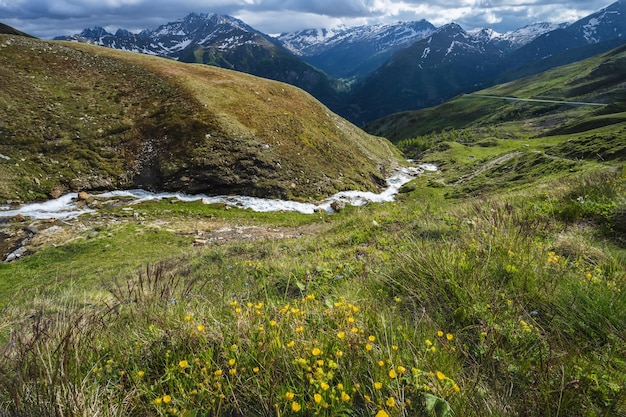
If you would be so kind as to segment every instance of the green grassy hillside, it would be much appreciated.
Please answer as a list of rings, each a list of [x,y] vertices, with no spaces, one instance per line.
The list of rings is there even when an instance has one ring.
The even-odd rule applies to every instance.
[[[74,43],[47,42],[15,36],[0,36],[0,154],[5,156],[0,163],[0,200],[25,201],[44,198],[70,190],[100,190],[135,187],[215,194],[231,193],[304,199],[316,199],[344,189],[377,190],[392,166],[397,163],[397,154],[387,141],[368,135],[336,116],[309,95],[293,87],[230,71]]]
[[[438,133],[446,129],[478,129],[484,126],[506,125],[508,121],[518,124],[523,121],[524,128],[533,135],[552,134],[580,131],[626,121],[626,95],[622,86],[626,79],[626,47],[622,46],[607,53],[569,65],[556,68],[537,75],[517,80],[468,95],[464,95],[438,106],[418,111],[400,113],[383,118],[365,128],[372,133],[382,135],[395,142],[405,139],[432,133]],[[512,101],[497,99],[492,96],[531,99],[607,104],[607,107],[593,106],[573,107],[557,103]]]

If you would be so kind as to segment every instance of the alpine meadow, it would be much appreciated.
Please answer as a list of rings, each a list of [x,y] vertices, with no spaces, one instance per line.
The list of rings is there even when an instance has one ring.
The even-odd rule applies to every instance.
[[[326,50],[313,44],[308,60],[330,66],[320,71],[294,53],[298,34],[280,35],[284,43],[262,37],[263,52],[246,39],[246,50],[224,52],[207,45],[192,45],[175,58],[118,50],[110,33],[105,47],[88,38],[42,41],[9,27],[0,27],[0,416],[197,416],[376,416],[472,417],[495,416],[626,416],[626,46],[615,39],[577,45],[541,60],[520,60],[530,49],[496,53],[501,58],[442,58],[437,67],[415,69],[426,48],[435,57],[438,40],[453,29],[455,39],[470,39],[448,24],[442,31],[420,22],[419,37],[365,57],[366,42],[358,38],[359,62],[338,39]],[[235,195],[310,205],[338,198],[310,212],[244,209],[228,202]],[[390,194],[393,174],[416,166],[437,167],[416,171],[390,202],[346,201],[357,190],[366,196]],[[68,196],[72,211],[38,217],[21,210],[44,201],[53,204]],[[461,83],[460,61],[472,66],[479,59],[486,69],[479,81]],[[250,67],[273,56],[270,75],[243,73],[234,60],[243,57]],[[140,189],[170,195],[145,200],[116,192]],[[149,39],[119,31],[115,38],[146,46]],[[352,66],[335,61],[337,51],[352,57]],[[553,38],[576,30],[550,27]],[[329,69],[354,78],[331,79]],[[408,79],[397,71],[412,67]],[[225,202],[207,201],[220,194]]]

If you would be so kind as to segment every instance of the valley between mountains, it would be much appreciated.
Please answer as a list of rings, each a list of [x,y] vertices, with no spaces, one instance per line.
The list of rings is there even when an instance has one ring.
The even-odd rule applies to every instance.
[[[38,40],[11,28],[0,27],[0,404],[0,416],[261,416],[430,416],[626,416],[626,47],[615,38],[597,43],[602,21],[620,33],[619,1],[581,23],[547,30],[571,48],[532,65],[499,72],[470,94],[441,68],[456,68],[455,74],[470,74],[459,64],[482,62],[489,71],[497,67],[477,40],[452,23],[392,53],[388,62],[370,74],[378,91],[355,79],[351,87],[364,101],[350,101],[349,112],[369,133],[332,111],[334,105],[294,85],[212,65],[243,56],[253,65],[251,37],[245,49],[221,54],[206,44],[176,50],[178,60],[80,42]],[[379,204],[336,205],[333,210],[263,212],[184,198],[175,194],[242,195],[314,204],[345,190],[379,193],[391,186],[385,181],[399,168],[423,164],[433,167],[393,190],[393,198]],[[26,203],[64,200],[75,195],[76,216],[39,219],[23,214],[1,215]],[[139,201],[122,193],[99,199],[98,193],[138,188],[170,193],[167,198]],[[423,60],[449,48],[451,38],[460,49],[471,46],[473,60],[449,54],[429,71]],[[460,91],[446,95],[420,96],[423,86],[456,85]],[[232,29],[230,19],[196,15],[177,23],[203,26],[210,19]],[[263,61],[274,74],[296,74],[280,64]],[[307,64],[308,80],[325,80],[316,69]],[[326,92],[347,94],[345,79]],[[138,40],[140,35],[118,32],[115,39]],[[281,46],[255,33],[269,49]],[[509,59],[523,50],[508,43]],[[399,77],[410,61],[412,78]],[[374,61],[365,59],[358,67],[372,70]],[[422,21],[410,33],[432,29]],[[239,21],[240,35],[252,33]],[[322,49],[309,45],[321,61]]]

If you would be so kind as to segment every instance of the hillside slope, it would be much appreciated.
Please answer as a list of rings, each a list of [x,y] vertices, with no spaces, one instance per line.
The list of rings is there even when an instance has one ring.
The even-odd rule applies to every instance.
[[[393,148],[387,141],[366,134],[331,112],[305,92],[284,84],[214,67],[184,64],[165,59],[79,43],[49,42],[7,35],[0,39],[0,200],[23,201],[48,198],[70,190],[102,190],[143,187],[154,190],[173,190],[191,193],[224,194],[237,193],[257,196],[310,199],[326,196],[343,189],[376,190],[398,159]]]
[[[367,130],[374,134],[385,136],[395,142],[400,140],[450,129],[469,129],[508,123],[520,123],[534,135],[550,135],[579,132],[626,121],[626,46],[621,46],[606,53],[572,64],[556,68],[539,74],[496,86],[468,95],[462,95],[439,106],[415,111],[398,113],[378,120],[368,126]],[[523,99],[598,103],[607,106],[576,106],[547,102],[506,100],[496,97],[512,97]]]
[[[4,24],[0,22],[0,34],[15,35],[30,37],[32,37],[31,35],[27,34],[16,29],[8,25]]]
[[[332,109],[336,108],[343,99],[343,91],[345,87],[342,82],[330,78],[326,74],[310,65],[284,48],[273,38],[256,30],[240,20],[227,15],[191,13],[182,19],[164,24],[153,30],[144,30],[139,33],[133,33],[124,29],[119,29],[113,34],[100,27],[83,30],[80,34],[58,37],[54,40],[69,40],[175,59],[179,61],[191,63],[201,63],[239,71],[277,81],[285,82],[305,90]]]

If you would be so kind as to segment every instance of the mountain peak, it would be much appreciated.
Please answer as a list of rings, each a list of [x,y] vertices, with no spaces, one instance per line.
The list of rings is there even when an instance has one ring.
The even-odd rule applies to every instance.
[[[192,12],[186,16],[182,19],[183,21],[190,22],[198,20],[205,20],[214,15],[215,14],[210,14],[198,13]]]
[[[569,26],[567,30],[575,34],[582,35],[587,43],[592,44],[601,42],[608,38],[622,38],[626,37],[626,1],[622,0],[618,0],[597,12],[583,18]]]
[[[83,30],[80,34],[81,37],[92,39],[97,39],[101,38],[105,36],[111,36],[112,34],[108,32],[102,27],[98,26],[95,26],[91,29],[87,28]]]

